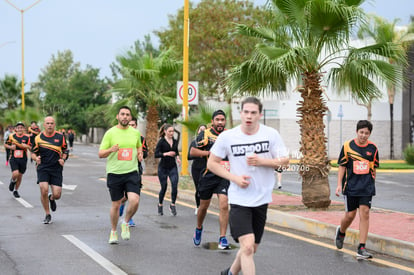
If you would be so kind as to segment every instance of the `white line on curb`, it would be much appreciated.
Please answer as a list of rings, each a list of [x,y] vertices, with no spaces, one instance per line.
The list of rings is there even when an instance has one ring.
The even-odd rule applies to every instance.
[[[108,260],[92,249],[84,243],[72,235],[61,235],[64,237],[90,257],[96,262],[112,274],[117,275],[127,275],[127,273],[122,270]]]

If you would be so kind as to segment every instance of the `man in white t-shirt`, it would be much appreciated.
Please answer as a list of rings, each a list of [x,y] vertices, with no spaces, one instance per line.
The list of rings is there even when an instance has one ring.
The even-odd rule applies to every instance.
[[[222,275],[237,274],[241,271],[245,275],[255,274],[254,252],[256,252],[264,231],[268,205],[272,200],[272,191],[275,183],[274,178],[274,170],[285,168],[289,162],[288,154],[283,141],[277,130],[259,123],[263,107],[259,99],[252,97],[248,97],[241,102],[241,125],[224,132],[219,136],[211,149],[211,153],[206,166],[215,174],[230,181],[230,186],[228,190],[228,199],[231,206],[229,220],[232,237],[235,241],[240,243],[240,248],[234,261],[230,267],[221,273]],[[226,157],[230,160],[230,171],[225,170],[219,162]]]

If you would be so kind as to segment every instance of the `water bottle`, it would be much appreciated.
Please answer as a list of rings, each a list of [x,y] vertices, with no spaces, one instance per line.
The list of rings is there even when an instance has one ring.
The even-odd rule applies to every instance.
[[[245,155],[246,157],[246,161],[247,163],[247,158],[254,155],[255,153],[254,149],[252,148],[247,148],[246,151]],[[255,168],[257,167],[250,165],[248,165],[248,171],[251,172],[255,171]]]

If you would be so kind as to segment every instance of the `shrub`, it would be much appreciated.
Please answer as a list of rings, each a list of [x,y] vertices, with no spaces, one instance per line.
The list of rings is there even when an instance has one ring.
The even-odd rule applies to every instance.
[[[408,145],[404,151],[404,157],[406,162],[411,165],[414,165],[414,145],[410,144],[412,145]]]

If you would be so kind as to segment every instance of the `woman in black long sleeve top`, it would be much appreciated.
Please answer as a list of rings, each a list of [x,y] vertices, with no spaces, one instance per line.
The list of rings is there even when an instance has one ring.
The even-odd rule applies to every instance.
[[[165,124],[160,131],[160,138],[156,146],[155,153],[155,158],[161,158],[158,167],[158,177],[160,182],[161,188],[159,193],[158,214],[163,216],[163,202],[167,188],[167,181],[169,176],[172,188],[171,193],[171,200],[170,209],[173,216],[177,214],[176,210],[175,203],[177,197],[178,189],[178,180],[179,180],[177,164],[176,162],[180,163],[178,148],[178,141],[173,138],[174,132],[173,126],[169,124]]]

